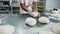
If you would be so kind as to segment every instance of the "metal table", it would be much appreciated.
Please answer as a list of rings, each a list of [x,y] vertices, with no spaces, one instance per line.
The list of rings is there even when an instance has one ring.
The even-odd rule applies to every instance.
[[[35,25],[37,26],[31,27],[30,27],[25,24],[25,20],[27,17],[31,17],[29,15],[25,15],[13,14],[4,14],[5,16],[3,20],[2,19],[2,23],[4,23],[12,25],[16,28],[16,30],[14,34],[23,34],[24,32],[22,31],[26,30],[30,30],[29,29],[36,27],[38,27],[35,29],[40,29],[38,28],[43,27],[47,24],[43,25],[45,24],[41,24],[39,23]],[[32,33],[31,30],[29,34],[39,34],[37,33]],[[27,34],[28,34],[28,31],[27,32]]]

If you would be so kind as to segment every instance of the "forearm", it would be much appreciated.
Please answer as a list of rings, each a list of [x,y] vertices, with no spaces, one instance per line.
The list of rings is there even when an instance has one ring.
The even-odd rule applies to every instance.
[[[37,11],[37,2],[35,2],[37,1],[33,2],[33,10],[36,11]]]
[[[25,11],[28,12],[28,7],[27,7],[22,3],[20,3],[21,8]]]

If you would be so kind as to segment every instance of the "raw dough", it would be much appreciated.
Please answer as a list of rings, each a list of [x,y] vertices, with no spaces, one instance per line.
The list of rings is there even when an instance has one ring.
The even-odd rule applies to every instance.
[[[49,23],[50,20],[46,17],[41,17],[37,20],[41,23]]]
[[[34,17],[37,17],[38,16],[38,12],[34,12],[32,13]]]
[[[29,17],[25,20],[25,23],[31,26],[32,26],[36,25],[37,21],[33,18]]]
[[[14,26],[8,25],[1,25],[0,28],[0,34],[12,34],[16,31],[15,30]]]
[[[60,20],[60,14],[50,14],[50,15],[58,20]]]
[[[55,24],[52,28],[52,31],[58,34],[60,34],[60,23]]]
[[[57,11],[52,11],[53,14],[59,14],[59,12]]]
[[[56,34],[50,31],[42,31],[38,34]]]

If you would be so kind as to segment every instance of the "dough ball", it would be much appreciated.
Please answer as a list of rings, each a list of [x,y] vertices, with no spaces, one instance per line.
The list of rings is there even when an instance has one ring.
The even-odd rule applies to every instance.
[[[0,28],[0,34],[12,34],[16,31],[15,30],[14,26],[8,25],[1,25]]]
[[[43,31],[38,34],[56,34],[50,31]]]
[[[2,22],[2,18],[0,18],[0,25]]]
[[[49,14],[53,17],[58,18],[60,17],[60,14]]]
[[[57,11],[52,11],[53,14],[59,14],[59,12]]]
[[[38,16],[38,12],[34,12],[32,13],[34,17],[37,17]]]
[[[52,31],[58,34],[60,34],[60,23],[55,24],[52,28]]]
[[[26,19],[25,22],[27,24],[31,26],[32,26],[36,25],[37,21],[33,18],[30,17]]]
[[[2,23],[0,20],[0,25]]]
[[[41,17],[37,20],[41,23],[49,23],[50,20],[46,17]]]
[[[50,14],[50,15],[60,21],[60,14]]]
[[[60,9],[58,9],[59,14],[60,13]]]

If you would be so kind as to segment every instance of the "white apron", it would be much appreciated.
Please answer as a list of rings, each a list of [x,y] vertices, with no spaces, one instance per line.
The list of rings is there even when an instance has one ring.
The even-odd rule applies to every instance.
[[[25,4],[25,6],[28,6],[28,9],[32,11],[32,6],[33,0],[23,0]],[[20,14],[26,14],[27,12],[22,9],[20,5]]]

